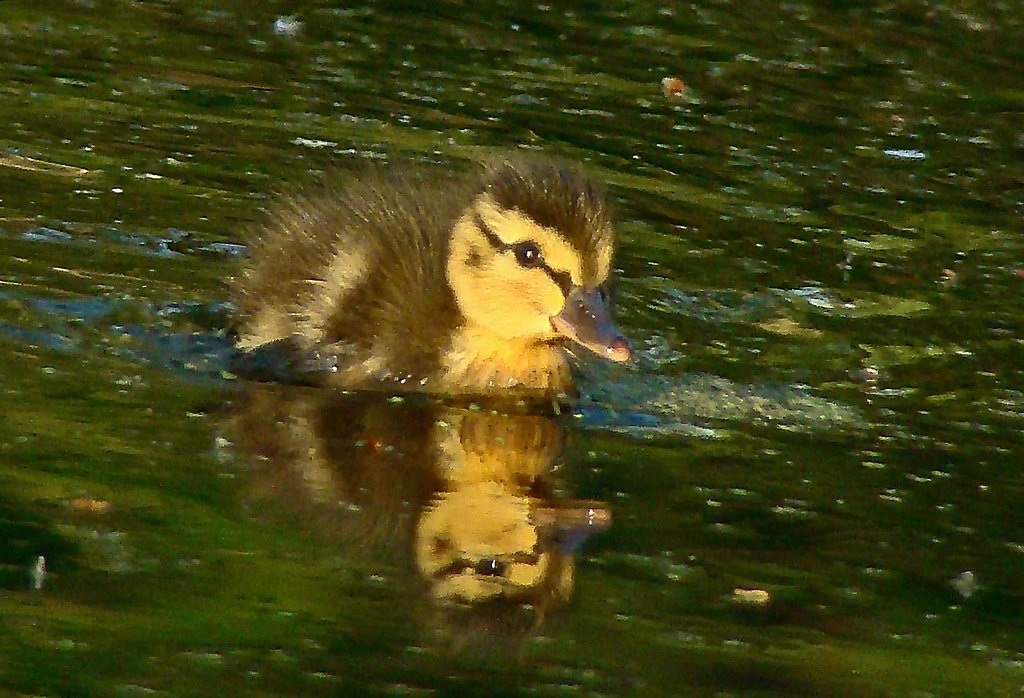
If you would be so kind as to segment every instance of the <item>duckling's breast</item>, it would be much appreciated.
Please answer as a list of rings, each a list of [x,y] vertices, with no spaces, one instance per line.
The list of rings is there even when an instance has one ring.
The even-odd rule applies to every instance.
[[[446,389],[484,394],[523,391],[555,394],[572,392],[572,380],[568,362],[563,348],[556,344],[524,340],[520,341],[493,338],[485,332],[464,326],[454,334],[450,347],[442,356],[442,382],[446,383]]]

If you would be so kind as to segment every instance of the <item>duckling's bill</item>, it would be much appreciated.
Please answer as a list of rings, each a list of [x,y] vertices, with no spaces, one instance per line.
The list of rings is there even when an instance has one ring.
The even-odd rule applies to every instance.
[[[612,319],[599,290],[575,286],[571,290],[563,308],[559,314],[551,317],[551,325],[557,333],[579,344],[605,358],[617,362],[626,362],[632,358],[632,350],[629,342]]]

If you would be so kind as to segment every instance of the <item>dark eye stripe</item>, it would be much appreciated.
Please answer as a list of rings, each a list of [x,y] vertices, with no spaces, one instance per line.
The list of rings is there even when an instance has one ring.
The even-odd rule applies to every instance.
[[[475,212],[474,217],[474,222],[478,229],[483,233],[486,240],[499,252],[506,252],[512,247],[504,243],[494,232],[489,225],[487,225],[479,214]]]
[[[562,291],[567,298],[570,293],[572,285],[571,275],[568,272],[556,271],[546,264],[543,264],[541,267],[554,282]]]
[[[479,214],[474,213],[474,224],[483,234],[488,243],[496,250],[501,253],[512,252],[513,246],[502,241],[489,225],[487,225]],[[544,263],[535,268],[542,269],[562,291],[567,297],[573,287],[571,276],[568,272],[554,270],[548,264]]]

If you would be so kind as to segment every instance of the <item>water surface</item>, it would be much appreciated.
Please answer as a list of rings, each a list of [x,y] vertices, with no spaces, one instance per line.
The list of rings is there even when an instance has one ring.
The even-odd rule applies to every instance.
[[[1022,497],[1024,214],[1024,23],[1016,3],[741,3],[572,6],[498,2],[476,16],[462,3],[331,6],[327,3],[109,2],[2,3],[0,117],[0,390],[0,688],[15,695],[355,695],[1008,696],[1024,687],[1024,524]],[[611,187],[621,225],[619,317],[641,354],[634,368],[589,367],[585,402],[562,419],[493,415],[452,405],[348,402],[329,408],[298,388],[268,399],[278,412],[252,411],[264,398],[227,374],[228,284],[268,196],[323,172],[383,159],[444,168],[513,148],[528,148],[578,160]],[[417,533],[480,509],[509,515],[503,547],[472,548],[475,573],[533,589],[502,608],[445,591],[444,565],[424,563]],[[456,476],[444,452],[522,466],[496,491]],[[425,471],[398,477],[357,464],[403,460]],[[495,429],[529,457],[479,447]],[[244,434],[272,435],[277,424],[300,424],[285,441],[255,443]],[[544,541],[547,563],[516,547],[532,534]],[[338,413],[363,433],[325,437]]]

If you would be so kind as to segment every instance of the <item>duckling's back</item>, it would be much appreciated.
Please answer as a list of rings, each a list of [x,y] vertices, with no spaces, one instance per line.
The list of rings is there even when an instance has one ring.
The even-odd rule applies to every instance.
[[[439,185],[415,174],[374,171],[331,181],[316,190],[285,198],[278,204],[258,241],[252,246],[251,263],[236,284],[236,301],[239,307],[239,347],[246,350],[275,343],[330,356],[340,384],[351,387],[420,381],[435,372],[447,338],[459,321],[459,312],[445,274],[450,231],[458,217],[468,183],[457,178]]]

